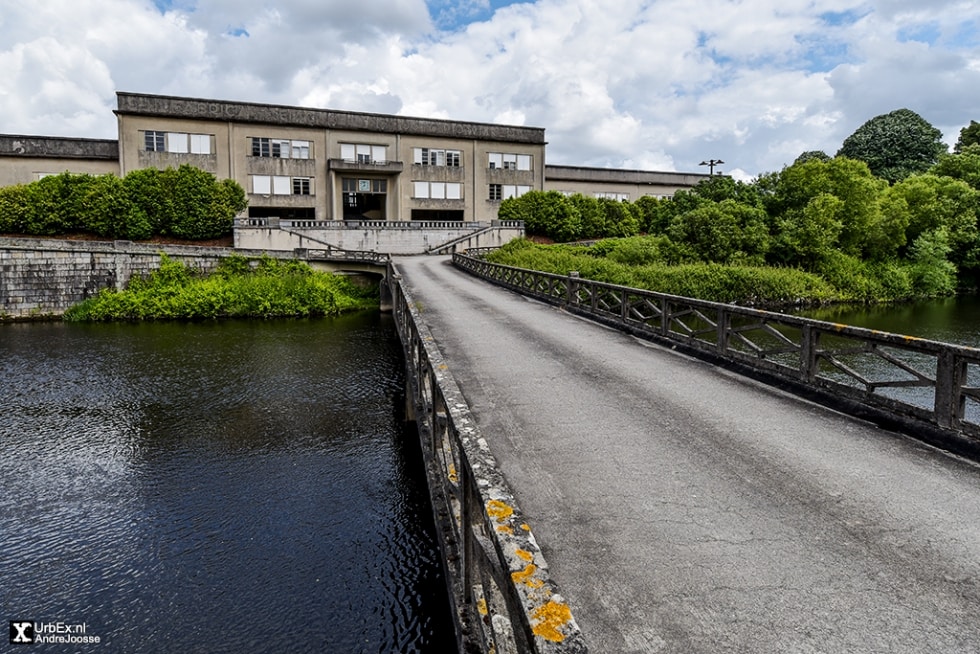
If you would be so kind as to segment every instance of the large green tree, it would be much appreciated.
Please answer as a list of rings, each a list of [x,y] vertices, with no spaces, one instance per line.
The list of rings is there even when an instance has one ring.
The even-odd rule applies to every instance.
[[[930,174],[950,177],[964,181],[976,190],[980,191],[980,145],[966,145],[958,153],[942,155],[936,165],[929,169]]]
[[[958,140],[954,146],[954,153],[960,153],[969,146],[974,145],[980,145],[980,124],[972,119],[969,125],[961,129]]]
[[[837,156],[828,162],[812,159],[785,168],[771,184],[772,189],[767,199],[767,208],[779,231],[791,238],[782,240],[785,249],[776,248],[777,258],[783,263],[792,263],[801,252],[799,245],[805,246],[807,260],[815,260],[813,248],[837,248],[849,256],[874,256],[880,247],[876,240],[882,218],[879,199],[887,183],[873,176],[864,162]],[[806,244],[801,241],[810,238],[819,225],[821,236],[812,243]],[[833,202],[825,196],[836,198],[840,202]]]
[[[942,141],[942,133],[914,111],[904,108],[870,119],[844,141],[837,155],[866,162],[873,174],[894,183],[900,181],[913,174],[924,172],[936,163],[941,154],[947,152],[947,147]]]

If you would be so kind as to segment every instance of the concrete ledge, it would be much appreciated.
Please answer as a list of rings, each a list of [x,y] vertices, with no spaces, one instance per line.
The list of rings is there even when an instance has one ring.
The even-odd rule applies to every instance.
[[[472,415],[468,405],[411,296],[402,283],[396,268],[392,263],[388,277],[393,299],[395,321],[404,347],[414,413],[419,429],[436,521],[442,527],[440,539],[456,616],[461,651],[583,654],[589,650],[567,603],[549,574],[548,567],[527,520],[516,501]]]

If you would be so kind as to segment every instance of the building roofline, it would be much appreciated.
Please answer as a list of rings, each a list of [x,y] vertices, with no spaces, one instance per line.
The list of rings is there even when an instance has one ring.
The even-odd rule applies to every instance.
[[[117,91],[117,115],[137,115],[173,118],[214,120],[316,128],[483,140],[545,145],[544,128],[518,126],[344,111],[257,103],[146,94]]]
[[[549,182],[559,181],[580,182],[594,182],[644,184],[675,184],[687,186],[694,186],[699,182],[709,178],[709,174],[607,168],[559,165],[546,164],[545,169],[545,179]]]
[[[0,134],[0,156],[11,156],[41,158],[57,158],[111,160],[119,161],[119,140],[27,135]]]

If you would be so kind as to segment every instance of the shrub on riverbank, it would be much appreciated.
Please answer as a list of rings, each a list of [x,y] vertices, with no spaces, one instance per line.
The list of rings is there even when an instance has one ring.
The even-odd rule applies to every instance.
[[[338,315],[342,313],[377,306],[377,288],[360,288],[341,276],[313,271],[306,263],[265,258],[252,262],[241,256],[234,256],[224,259],[213,275],[203,276],[193,269],[162,254],[160,268],[145,278],[134,278],[125,291],[105,289],[96,296],[69,309],[63,317],[68,321],[93,321],[183,319],[189,320],[234,317],[305,317]]]
[[[576,270],[583,278],[670,294],[721,302],[771,308],[839,302],[867,302],[906,299],[912,291],[912,271],[896,264],[874,266],[858,260],[842,257],[827,264],[830,275],[822,275],[787,267],[769,267],[696,262],[670,265],[669,243],[651,236],[626,239],[601,241],[593,246],[539,245],[526,240],[514,240],[486,257],[492,262],[562,275]]]

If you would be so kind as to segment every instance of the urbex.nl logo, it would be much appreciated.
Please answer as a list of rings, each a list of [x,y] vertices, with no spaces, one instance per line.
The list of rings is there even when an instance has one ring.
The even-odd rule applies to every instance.
[[[10,620],[9,624],[10,628],[10,645],[45,644],[77,645],[84,644],[101,644],[101,636],[88,634],[88,625],[84,623],[48,622],[38,622],[26,620]]]
[[[34,625],[33,621],[10,621],[10,644],[33,644],[35,636],[34,629]]]

